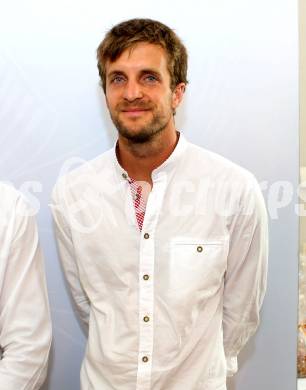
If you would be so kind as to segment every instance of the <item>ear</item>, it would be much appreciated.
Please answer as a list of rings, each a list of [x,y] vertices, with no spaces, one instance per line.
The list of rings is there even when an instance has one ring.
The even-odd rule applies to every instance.
[[[175,110],[179,105],[183,98],[184,92],[185,92],[186,84],[184,83],[179,83],[175,88],[173,92],[172,93],[172,108]]]

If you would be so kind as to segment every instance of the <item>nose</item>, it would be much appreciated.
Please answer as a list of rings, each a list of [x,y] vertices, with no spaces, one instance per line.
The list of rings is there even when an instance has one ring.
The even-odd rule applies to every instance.
[[[125,85],[124,91],[123,92],[123,96],[126,100],[131,102],[137,99],[139,99],[143,97],[143,95],[141,87],[137,81],[138,80],[128,80],[128,81]]]

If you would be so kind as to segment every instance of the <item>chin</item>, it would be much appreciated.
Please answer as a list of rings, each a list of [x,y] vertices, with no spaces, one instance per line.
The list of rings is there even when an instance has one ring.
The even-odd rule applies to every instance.
[[[123,134],[120,134],[125,138],[134,143],[145,143],[151,140],[152,138],[152,134],[145,133],[141,132],[127,132]]]

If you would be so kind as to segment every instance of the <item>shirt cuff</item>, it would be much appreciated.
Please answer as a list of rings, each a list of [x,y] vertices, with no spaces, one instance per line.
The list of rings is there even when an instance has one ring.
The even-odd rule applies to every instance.
[[[236,356],[234,357],[226,357],[227,374],[227,377],[232,377],[238,370],[238,365],[237,358]]]

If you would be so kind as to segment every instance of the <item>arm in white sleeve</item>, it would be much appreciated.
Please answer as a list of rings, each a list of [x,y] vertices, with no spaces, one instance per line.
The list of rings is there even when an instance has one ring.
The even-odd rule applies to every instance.
[[[71,231],[66,218],[66,209],[62,199],[58,195],[56,189],[53,192],[51,208],[53,216],[56,237],[59,254],[65,276],[74,302],[79,316],[84,327],[85,332],[88,332],[90,305],[88,298],[80,282],[78,266],[77,267]]]
[[[227,361],[227,375],[232,376],[237,370],[237,356],[250,337],[254,334],[259,323],[259,313],[263,300],[266,288],[267,272],[268,240],[268,229],[267,216],[264,201],[258,184],[253,177],[252,182],[245,191],[242,197],[239,213],[234,216],[230,229],[230,236],[228,262],[225,278],[223,313],[224,348]]]
[[[7,210],[2,208],[5,204],[2,197],[0,231],[0,343],[1,350],[0,371],[0,388],[7,390],[38,390],[46,377],[48,358],[51,342],[51,325],[42,252],[40,248],[35,218],[29,215],[30,210],[20,195],[12,191],[8,197],[15,199]]]

